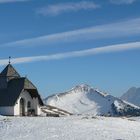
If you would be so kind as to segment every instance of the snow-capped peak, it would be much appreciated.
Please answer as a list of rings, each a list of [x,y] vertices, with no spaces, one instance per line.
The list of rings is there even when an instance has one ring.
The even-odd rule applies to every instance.
[[[91,93],[92,94],[96,92],[97,93],[103,96],[107,96],[108,94],[103,92],[97,88],[94,88],[89,85],[85,84],[81,84],[79,85],[78,85],[71,89],[69,92],[73,92],[77,93],[81,92],[79,93],[86,93],[84,94],[89,93]]]
[[[130,112],[135,112],[132,110],[136,110],[139,109],[117,98],[100,91],[100,90],[92,88],[89,85],[83,84],[76,86],[69,91],[62,93],[50,96],[49,97],[45,99],[45,103],[48,105],[54,106],[67,111],[73,114],[88,114],[99,115],[103,115],[112,114],[110,115],[118,114],[121,115],[119,114],[131,113],[126,111],[127,109],[132,111]]]
[[[80,84],[82,85],[78,85],[71,89],[71,91],[80,92],[81,92],[85,93],[90,92],[91,88],[92,89],[89,85],[85,84]]]

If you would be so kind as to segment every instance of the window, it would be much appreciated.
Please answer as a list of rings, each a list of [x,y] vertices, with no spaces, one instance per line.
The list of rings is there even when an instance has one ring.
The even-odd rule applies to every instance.
[[[32,102],[28,101],[27,106],[29,109],[31,107],[31,103]]]

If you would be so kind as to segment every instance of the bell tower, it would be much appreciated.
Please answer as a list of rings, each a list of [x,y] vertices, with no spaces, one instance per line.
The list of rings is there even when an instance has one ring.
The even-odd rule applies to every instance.
[[[20,76],[13,66],[11,64],[11,58],[9,55],[9,59],[8,64],[0,74],[0,87],[1,89],[6,88],[7,88],[7,85],[10,80],[15,78],[19,78]]]

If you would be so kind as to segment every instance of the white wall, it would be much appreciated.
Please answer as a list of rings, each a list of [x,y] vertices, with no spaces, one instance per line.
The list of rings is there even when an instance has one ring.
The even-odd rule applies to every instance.
[[[28,101],[32,102],[32,99],[30,95],[27,91],[23,91],[20,95],[15,104],[14,109],[14,115],[20,115],[20,99],[23,98],[25,102],[25,113],[27,113],[27,103]]]
[[[33,98],[33,102],[34,106],[33,104],[35,111],[35,112],[37,115],[41,115],[41,111],[38,98]]]
[[[27,105],[28,101],[32,102],[31,103],[31,108],[29,109],[35,109],[35,113],[36,115],[40,115],[41,114],[39,105],[38,100],[38,98],[32,98],[28,92],[27,91],[23,91],[20,95],[16,102],[16,103],[14,107],[14,115],[20,115],[20,99],[23,98],[25,102],[25,113],[26,115],[28,110]]]
[[[0,114],[3,115],[13,116],[14,114],[14,106],[8,106],[6,107],[0,107]]]

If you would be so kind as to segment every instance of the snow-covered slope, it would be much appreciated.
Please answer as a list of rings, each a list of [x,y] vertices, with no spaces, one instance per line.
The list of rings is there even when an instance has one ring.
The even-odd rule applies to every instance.
[[[103,115],[109,115],[107,114],[114,115],[122,115],[128,112],[125,110],[129,109],[133,110],[134,109],[139,110],[139,108],[135,106],[125,102],[117,98],[102,92],[97,89],[91,88],[90,86],[83,84],[81,85],[79,85],[73,88],[69,91],[67,92],[54,95],[50,96],[49,97],[45,99],[45,103],[48,105],[56,106],[57,107],[68,111],[74,114],[84,114]]]
[[[138,106],[140,106],[140,88],[133,87],[129,89],[126,93],[122,95],[121,99],[125,100],[134,104]]]
[[[72,116],[70,117],[61,117],[55,118],[49,117],[51,118],[45,117],[10,117],[2,118],[0,116],[0,140],[140,140],[140,135],[139,130],[140,126],[139,119],[136,118],[137,121],[134,121],[134,118],[130,120],[126,118],[121,119],[123,118],[102,117],[96,117],[76,116]]]

